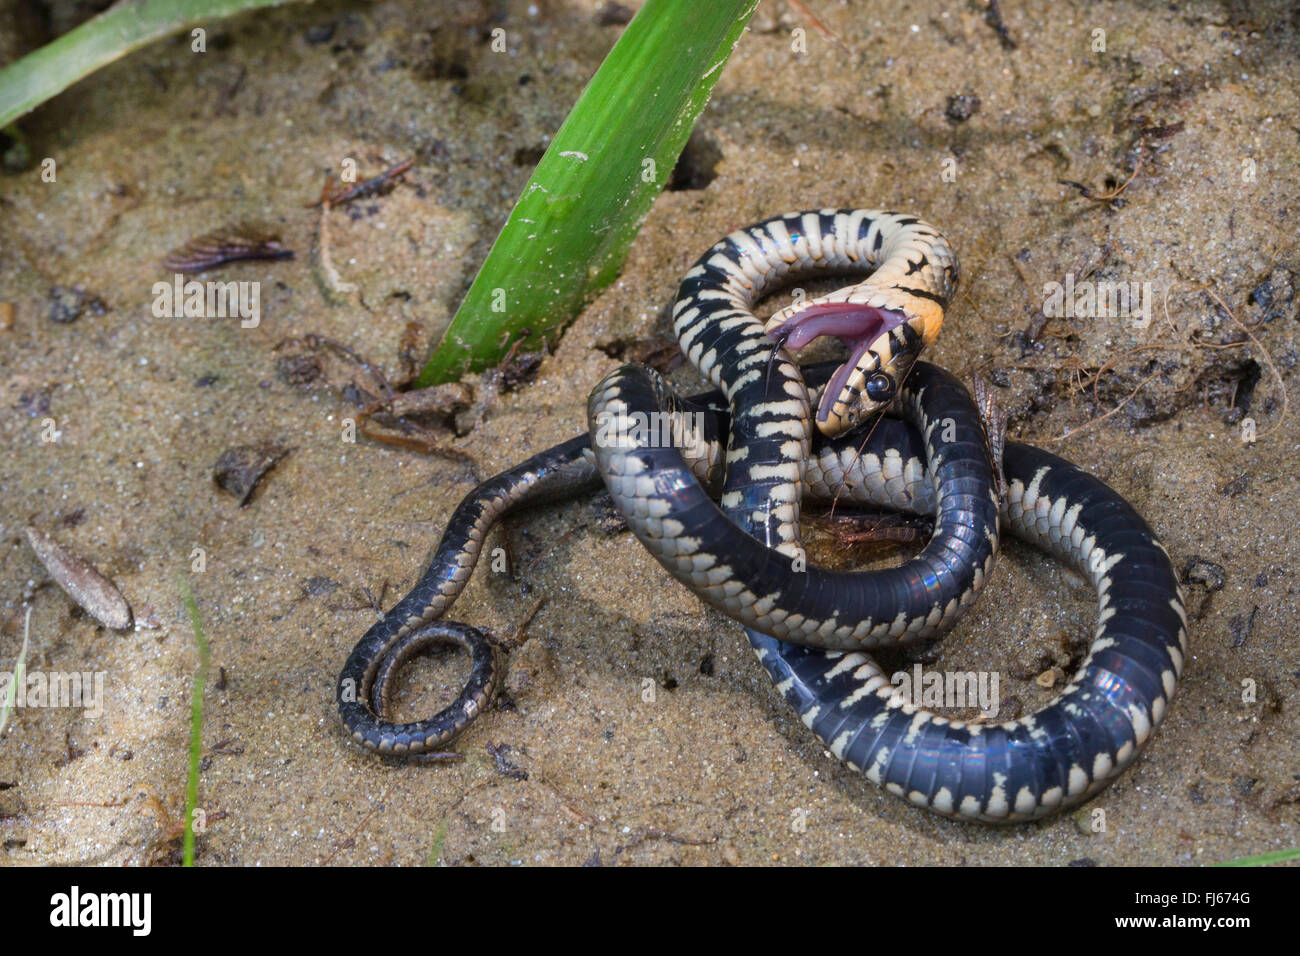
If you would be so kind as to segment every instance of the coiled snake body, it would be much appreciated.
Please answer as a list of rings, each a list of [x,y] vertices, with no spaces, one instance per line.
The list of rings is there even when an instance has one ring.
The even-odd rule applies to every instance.
[[[503,514],[526,505],[566,498],[605,484],[632,530],[666,568],[712,605],[745,624],[751,644],[782,694],[833,753],[891,792],[942,814],[991,822],[1032,819],[1084,800],[1113,780],[1136,756],[1163,717],[1183,664],[1187,624],[1173,566],[1146,524],[1118,494],[1069,463],[1026,445],[1008,442],[1001,464],[1007,485],[1001,517],[1013,534],[1062,558],[1094,582],[1100,614],[1089,654],[1059,697],[1034,715],[1003,723],[962,722],[931,714],[903,698],[865,651],[935,634],[949,627],[975,599],[997,555],[999,502],[995,466],[977,411],[958,381],[915,357],[936,335],[957,280],[957,261],[937,231],[913,218],[887,212],[823,211],[784,216],[738,231],[714,246],[686,276],[673,313],[683,351],[723,394],[679,400],[655,372],[632,365],[616,371],[596,387],[588,404],[592,435],[572,439],[478,486],[458,507],[421,582],[360,640],[340,674],[340,715],[355,742],[379,752],[411,754],[433,750],[454,737],[491,701],[501,665],[488,639],[467,625],[438,621],[470,577],[487,531]],[[848,574],[807,567],[799,541],[799,508],[804,486],[820,495],[935,515],[935,535],[920,555],[898,568]],[[382,719],[391,677],[404,660],[431,642],[460,642],[475,658],[470,682],[452,707],[425,721],[396,725]],[[761,296],[794,278],[875,269],[860,283],[776,313],[764,328],[751,310]],[[797,348],[825,333],[845,340],[851,357],[835,371],[806,369],[808,383],[782,347]],[[908,424],[878,419],[866,440],[842,433],[894,403]],[[657,443],[640,424],[655,413],[672,417],[677,441]],[[825,437],[812,449],[813,422]],[[720,437],[731,435],[724,463]]]

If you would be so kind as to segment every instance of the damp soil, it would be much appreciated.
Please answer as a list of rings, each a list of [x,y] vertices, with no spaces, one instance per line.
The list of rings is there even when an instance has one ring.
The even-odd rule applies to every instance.
[[[622,27],[595,2],[402,2],[290,5],[213,26],[203,55],[183,37],[156,43],[83,82],[23,121],[33,167],[0,175],[0,662],[12,666],[32,607],[28,670],[104,672],[104,711],[21,708],[0,740],[0,860],[8,864],[172,862],[176,859],[197,652],[177,580],[191,581],[212,653],[203,724],[199,864],[823,863],[1200,864],[1292,847],[1300,840],[1300,678],[1299,407],[1283,415],[1300,348],[1297,312],[1300,22],[1290,4],[1002,5],[998,23],[977,3],[810,4],[842,46],[778,2],[764,4],[723,75],[673,185],[656,203],[617,282],[591,302],[554,351],[442,397],[412,448],[348,430],[384,378],[399,383],[444,327],[550,136]],[[735,625],[699,605],[625,533],[610,533],[599,498],[544,509],[513,521],[491,540],[511,561],[477,575],[453,614],[513,641],[506,697],[455,743],[460,762],[419,766],[360,753],[339,733],[333,701],[335,675],[358,636],[414,582],[455,504],[477,481],[582,430],[591,383],[668,333],[665,310],[691,261],[727,231],[775,213],[824,205],[912,210],[942,227],[962,257],[963,285],[930,358],[962,375],[990,377],[1017,439],[1045,445],[1107,480],[1146,516],[1187,578],[1192,648],[1175,703],[1142,759],[1082,811],[1024,827],[990,828],[942,820],[885,794],[831,758],[780,700]],[[1012,542],[978,606],[941,645],[913,652],[929,669],[998,671],[1007,712],[1044,705],[1090,632],[1095,606],[1081,578]],[[230,264],[212,277],[261,283],[261,320],[156,318],[152,306],[165,255],[203,234],[241,226],[274,231],[296,258]],[[111,632],[73,606],[29,549],[30,524],[94,564],[131,602],[135,628]],[[1148,316],[1044,315],[1045,285],[1070,281],[1151,283],[1156,298]],[[402,681],[400,713],[412,718],[450,699],[467,662],[450,653],[419,660]],[[366,177],[413,158],[400,183],[329,213],[326,266],[317,198],[345,157]],[[277,449],[273,463],[223,489],[213,469],[234,449]],[[494,27],[507,30],[508,53],[491,51]],[[41,181],[43,157],[56,161],[56,182]]]

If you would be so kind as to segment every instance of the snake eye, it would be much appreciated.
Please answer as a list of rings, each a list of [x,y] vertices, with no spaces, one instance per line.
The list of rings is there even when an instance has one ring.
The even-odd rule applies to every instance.
[[[867,381],[865,385],[866,396],[875,402],[884,402],[889,400],[893,397],[895,386],[893,377],[885,372],[875,372]]]

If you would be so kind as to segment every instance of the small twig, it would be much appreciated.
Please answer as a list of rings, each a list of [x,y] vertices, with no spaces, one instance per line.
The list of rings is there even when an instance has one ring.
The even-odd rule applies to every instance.
[[[1048,440],[1053,443],[1060,442],[1072,437],[1092,426],[1113,416],[1132,400],[1141,389],[1152,380],[1162,374],[1158,370],[1138,384],[1130,394],[1111,410],[1078,426],[1057,437]]]
[[[1031,344],[1038,340],[1049,320],[1041,306],[1037,311],[1024,331],[1026,341]],[[1007,257],[1011,263],[1029,292],[1031,296],[1035,295],[1035,287],[1031,282],[1029,275],[1021,262],[1009,253]],[[1013,334],[1013,329],[1006,334]]]
[[[318,865],[322,866],[330,864],[343,849],[355,845],[355,837],[376,813],[380,807],[385,804],[392,790],[392,785],[390,785],[351,832],[346,835],[343,840],[338,843],[333,851],[323,860]]]
[[[1104,373],[1121,360],[1139,352],[1154,350],[1163,350],[1169,347],[1162,344],[1150,344],[1152,345],[1139,346],[1121,353],[1107,360],[1093,377],[1092,387],[1093,399],[1095,403],[1100,403],[1100,398],[1098,392],[1100,379]]]
[[[1281,394],[1281,414],[1278,420],[1264,435],[1268,435],[1279,429],[1285,420],[1288,408],[1288,398],[1285,383],[1279,371],[1268,352],[1245,324],[1241,322],[1218,294],[1207,284],[1194,291],[1204,291],[1213,298],[1235,324],[1251,341],[1256,347],[1278,383]]]
[[[838,45],[848,54],[855,55],[857,51],[821,22],[807,7],[801,0],[788,0],[789,4],[798,11],[825,37]]]
[[[524,618],[513,630],[509,637],[500,639],[500,642],[512,651],[521,647],[524,642],[522,638],[528,626],[546,603],[546,598],[542,597],[537,600]]]
[[[719,839],[717,835],[702,839],[681,836],[668,831],[655,828],[647,828],[632,836],[628,843],[619,845],[615,849],[613,855],[616,857],[627,850],[635,848],[651,840],[662,840],[681,846],[688,846],[701,847],[715,845]]]
[[[1119,197],[1134,180],[1141,170],[1144,157],[1139,153],[1132,175],[1121,186],[1104,193],[1096,193],[1089,187],[1081,183],[1064,179],[1057,179],[1059,184],[1066,185],[1078,190],[1082,198],[1103,202],[1111,201]]]
[[[571,798],[559,787],[544,775],[539,772],[530,775],[530,781],[539,784],[552,793],[559,801],[565,810],[575,818],[589,826],[594,826],[596,822],[592,815],[582,810],[577,806],[575,801]]]

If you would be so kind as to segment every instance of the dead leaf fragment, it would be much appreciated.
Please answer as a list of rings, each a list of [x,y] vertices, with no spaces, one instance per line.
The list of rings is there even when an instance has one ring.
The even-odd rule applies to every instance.
[[[248,503],[261,479],[281,460],[291,452],[292,448],[270,441],[254,445],[238,446],[228,449],[221,454],[213,468],[213,479],[220,488],[238,499],[241,507]]]
[[[96,620],[112,630],[123,630],[131,627],[133,619],[130,607],[116,586],[87,561],[56,542],[51,537],[32,527],[26,527],[26,533],[30,544],[37,557],[46,568],[55,582],[81,607]]]

